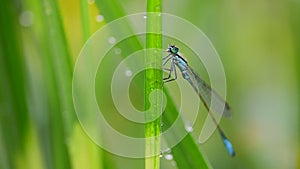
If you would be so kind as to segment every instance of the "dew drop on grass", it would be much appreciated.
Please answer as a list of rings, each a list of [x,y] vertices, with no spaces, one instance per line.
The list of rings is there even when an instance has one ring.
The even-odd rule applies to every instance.
[[[115,38],[111,36],[111,37],[108,38],[108,42],[111,44],[113,44],[117,41],[116,40]]]
[[[193,127],[189,126],[186,126],[186,131],[189,132],[193,132]]]
[[[102,15],[97,15],[96,17],[96,21],[99,22],[103,22],[104,20],[104,16]]]
[[[20,24],[25,27],[28,27],[32,25],[34,20],[34,17],[32,12],[27,10],[25,11],[23,11],[20,16],[19,19]]]
[[[165,157],[166,160],[173,160],[173,155],[171,154],[166,154]]]
[[[193,126],[189,124],[186,124],[185,127],[186,131],[189,132],[193,132]]]
[[[132,71],[130,70],[126,70],[125,73],[126,76],[128,77],[132,76]]]

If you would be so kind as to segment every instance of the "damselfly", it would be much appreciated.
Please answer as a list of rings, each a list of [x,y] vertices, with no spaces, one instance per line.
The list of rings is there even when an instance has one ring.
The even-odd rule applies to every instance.
[[[234,156],[235,152],[231,143],[226,136],[218,124],[214,116],[210,111],[216,112],[225,116],[231,116],[231,110],[227,102],[220,97],[205,81],[200,78],[198,74],[194,72],[194,70],[190,68],[187,62],[183,57],[179,55],[179,48],[173,45],[169,45],[166,51],[170,54],[163,58],[163,66],[165,66],[170,60],[171,64],[170,68],[165,68],[165,70],[169,71],[168,77],[164,78],[164,83],[173,81],[177,79],[176,65],[181,72],[183,77],[183,78],[187,80],[191,85],[197,93],[200,98],[204,104],[205,107],[208,111],[208,113],[217,127],[217,129],[226,148],[230,155],[230,156]],[[214,100],[214,104],[211,104],[212,97]],[[172,78],[172,72],[175,75]]]

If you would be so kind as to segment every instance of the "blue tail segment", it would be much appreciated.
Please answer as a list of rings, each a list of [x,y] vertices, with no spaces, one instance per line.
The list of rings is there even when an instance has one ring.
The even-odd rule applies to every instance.
[[[234,157],[235,156],[235,152],[231,143],[226,137],[224,134],[225,133],[220,132],[222,133],[220,133],[224,144],[227,150],[231,157]]]

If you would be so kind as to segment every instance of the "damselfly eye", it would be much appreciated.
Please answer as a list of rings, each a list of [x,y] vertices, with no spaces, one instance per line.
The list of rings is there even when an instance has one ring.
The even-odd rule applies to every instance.
[[[179,49],[177,47],[173,46],[171,46],[171,52],[174,53],[178,53]]]

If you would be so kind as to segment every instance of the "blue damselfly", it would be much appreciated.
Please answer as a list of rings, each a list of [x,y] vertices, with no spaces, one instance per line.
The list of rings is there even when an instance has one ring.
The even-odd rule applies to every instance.
[[[168,62],[172,62],[170,68],[163,68],[169,72],[168,77],[163,79],[164,83],[170,82],[177,79],[176,65],[181,72],[184,79],[186,79],[194,89],[204,104],[205,107],[208,111],[208,113],[217,127],[217,129],[226,148],[230,155],[230,156],[234,156],[235,152],[231,143],[226,136],[218,124],[214,116],[210,111],[216,112],[226,117],[231,117],[231,110],[227,102],[221,97],[203,80],[199,76],[194,70],[189,67],[188,63],[179,53],[179,48],[173,45],[169,45],[168,49],[166,51],[170,54],[163,58],[163,66],[165,66]],[[212,97],[215,100],[214,104],[211,104]],[[173,72],[173,77],[171,76]]]

